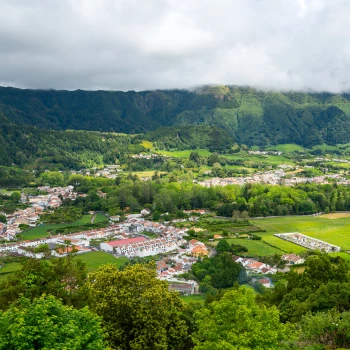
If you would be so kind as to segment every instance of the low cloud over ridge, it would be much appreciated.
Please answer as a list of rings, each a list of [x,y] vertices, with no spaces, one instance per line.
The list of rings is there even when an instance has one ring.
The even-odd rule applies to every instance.
[[[136,0],[64,0],[56,1],[34,0],[5,0],[0,3],[0,85],[33,88],[133,90],[172,88],[189,88],[204,84],[223,84],[246,85],[269,89],[306,90],[341,92],[350,90],[350,41],[347,36],[350,29],[350,1],[343,0],[215,0],[148,0],[144,2]]]

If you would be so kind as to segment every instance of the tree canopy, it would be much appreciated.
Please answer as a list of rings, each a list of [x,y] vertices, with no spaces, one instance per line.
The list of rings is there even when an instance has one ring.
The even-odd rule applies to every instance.
[[[96,272],[89,275],[90,308],[102,317],[102,324],[110,345],[114,348],[137,350],[164,350],[168,349],[179,350],[185,345],[189,336],[185,320],[181,315],[184,306],[177,293],[169,291],[167,283],[156,279],[155,264],[145,265],[127,266],[123,271],[119,271],[114,265],[105,265]]]
[[[0,349],[7,350],[50,349],[93,350],[101,350],[106,349],[103,339],[103,332],[100,326],[100,319],[86,308],[78,310],[68,306],[63,305],[63,303],[52,296],[44,296],[32,301],[30,299],[22,297],[5,312],[0,312]]]

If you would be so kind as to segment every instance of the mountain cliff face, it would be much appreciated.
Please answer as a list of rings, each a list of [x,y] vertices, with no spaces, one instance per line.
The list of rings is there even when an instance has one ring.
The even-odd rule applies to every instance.
[[[261,91],[247,87],[223,86],[206,86],[195,91],[179,90],[162,90],[140,92],[88,91],[27,90],[0,87],[0,110],[12,124],[30,125],[44,129],[65,130],[69,129],[124,132],[125,133],[136,133],[152,131],[160,127],[176,127],[192,125],[214,125],[224,129],[237,142],[252,145],[260,145],[284,143],[295,143],[305,146],[323,143],[333,144],[350,142],[350,94],[345,94],[282,92]]]

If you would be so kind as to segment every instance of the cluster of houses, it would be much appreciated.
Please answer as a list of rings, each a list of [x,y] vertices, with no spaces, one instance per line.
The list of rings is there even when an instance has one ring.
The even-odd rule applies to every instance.
[[[6,216],[7,223],[4,225],[0,225],[0,239],[3,240],[12,241],[16,239],[16,235],[20,234],[23,231],[20,225],[25,225],[31,227],[35,227],[40,218],[39,214],[43,211],[50,208],[51,209],[58,208],[62,203],[62,199],[68,199],[75,200],[78,194],[73,191],[73,186],[59,187],[42,186],[38,188],[41,192],[46,192],[46,194],[36,195],[38,196],[20,194],[22,203],[28,204],[31,206],[25,209],[18,210],[11,214],[2,213],[1,214]]]
[[[294,176],[286,179],[286,174],[283,169],[288,169],[285,167],[277,170],[271,170],[264,172],[244,177],[236,177],[220,178],[216,177],[207,179],[198,183],[205,187],[221,186],[234,185],[243,185],[247,183],[260,183],[274,185],[282,184],[284,185],[291,186],[304,183],[308,183],[327,184],[335,181],[341,184],[350,184],[350,180],[345,179],[343,175],[339,174],[333,174],[311,177],[302,177]]]
[[[103,239],[110,237],[117,237],[126,239],[128,236],[120,226],[121,225],[111,225],[109,227],[69,234],[53,236],[30,240],[26,240],[18,242],[0,245],[0,253],[16,253],[24,256],[40,258],[44,255],[40,253],[36,254],[33,251],[38,247],[44,244],[48,245],[52,251],[52,255],[56,255],[57,249],[55,249],[63,245],[67,247],[61,250],[61,254],[58,256],[63,256],[73,249],[78,253],[83,253],[91,250],[90,248],[90,240]]]
[[[125,239],[117,240],[106,242],[101,243],[100,246],[101,250],[112,252],[129,258],[138,257],[145,257],[159,254],[163,254],[169,252],[177,250],[179,244],[183,244],[187,241],[175,240],[165,238],[147,239],[141,236],[142,237],[136,237]]]
[[[243,185],[247,183],[263,183],[275,185],[281,183],[282,179],[286,174],[283,170],[272,170],[264,172],[260,173],[257,173],[253,175],[245,177],[239,177],[217,178],[219,177],[211,178],[198,183],[205,187],[219,186],[236,185]]]
[[[253,274],[274,274],[277,272],[277,268],[273,267],[269,265],[250,258],[246,258],[234,255],[233,257],[233,261],[237,263],[241,263],[246,270],[248,275],[249,273]]]
[[[298,232],[294,232],[292,233],[285,233],[275,234],[275,236],[284,240],[289,241],[291,242],[312,250],[324,250],[327,252],[337,252],[341,250],[340,246],[336,246],[331,244],[302,234]]]
[[[148,159],[161,158],[159,157],[164,158],[169,158],[169,157],[165,155],[153,154],[154,153],[147,154],[139,153],[141,154],[132,155],[132,158],[137,159]]]
[[[282,155],[282,152],[280,151],[248,151],[248,154],[255,155]]]

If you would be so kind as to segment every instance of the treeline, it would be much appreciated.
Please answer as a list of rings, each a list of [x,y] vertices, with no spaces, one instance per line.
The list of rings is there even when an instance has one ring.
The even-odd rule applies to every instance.
[[[332,145],[350,142],[350,121],[349,116],[350,94],[306,93],[261,91],[247,87],[225,86],[207,86],[195,91],[177,90],[133,92],[97,91],[83,91],[25,90],[0,87],[0,110],[13,123],[20,125],[30,125],[45,129],[65,130],[69,129],[132,133],[143,133],[163,127],[190,127],[204,125],[221,128],[241,144],[256,145],[267,145],[283,143],[295,143],[305,146],[327,143]],[[176,146],[176,139],[169,137],[159,142],[172,147]],[[214,139],[220,139],[224,148],[223,139],[213,135]],[[186,144],[191,145],[192,141],[186,139]],[[181,131],[182,136],[186,137],[186,131]]]
[[[207,188],[197,184],[193,183],[189,173],[178,172],[162,177],[155,173],[151,181],[140,181],[137,176],[128,176],[124,178],[118,178],[114,181],[108,179],[90,178],[79,175],[71,175],[67,182],[74,186],[77,191],[88,193],[86,198],[78,198],[75,202],[68,201],[64,204],[80,207],[84,213],[90,210],[99,210],[108,212],[112,215],[127,210],[133,212],[137,212],[145,207],[149,208],[154,212],[165,213],[163,212],[175,213],[179,210],[206,208],[217,213],[217,215],[232,217],[236,212],[245,213],[245,217],[296,215],[313,214],[319,212],[350,211],[350,187],[334,184],[319,185],[314,183],[308,184],[301,184],[295,187],[257,184],[219,186]],[[106,194],[106,198],[100,198],[96,192],[100,189]]]

